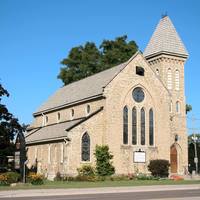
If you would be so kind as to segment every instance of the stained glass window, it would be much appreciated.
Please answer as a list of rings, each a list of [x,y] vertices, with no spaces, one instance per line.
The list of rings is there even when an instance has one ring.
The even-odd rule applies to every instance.
[[[123,144],[128,144],[128,109],[126,105],[123,110]]]
[[[145,111],[143,107],[141,110],[141,145],[145,145]]]
[[[137,111],[135,107],[132,109],[132,144],[135,145],[137,144]]]
[[[154,145],[154,122],[153,111],[151,108],[149,111],[149,145],[152,145],[150,146]]]
[[[82,161],[90,161],[90,138],[87,132],[82,136],[82,148],[81,146],[82,150]]]

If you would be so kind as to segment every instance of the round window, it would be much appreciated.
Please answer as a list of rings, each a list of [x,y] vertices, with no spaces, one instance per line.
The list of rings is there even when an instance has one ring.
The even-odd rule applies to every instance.
[[[145,96],[142,88],[140,87],[138,87],[134,89],[132,93],[133,98],[137,103],[138,101],[138,103],[143,101]]]

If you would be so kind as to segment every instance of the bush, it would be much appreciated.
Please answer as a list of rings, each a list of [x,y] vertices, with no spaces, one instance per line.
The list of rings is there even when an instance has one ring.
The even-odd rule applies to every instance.
[[[94,154],[96,158],[96,172],[98,176],[110,176],[114,174],[115,173],[115,169],[112,165],[111,158],[112,160],[113,156],[109,151],[109,147],[106,145],[99,146],[97,145],[95,150],[95,154]]]
[[[154,177],[168,177],[169,173],[169,167],[170,165],[168,160],[158,159],[156,160],[151,160],[148,166],[148,168],[151,173]]]
[[[95,172],[94,168],[90,165],[83,165],[82,167],[77,169],[78,173],[78,176],[76,178],[77,181],[95,181]]]
[[[4,174],[0,174],[0,185],[8,185],[7,179],[9,178]]]
[[[20,174],[16,172],[8,172],[0,174],[0,185],[9,185],[9,184],[18,182],[20,178]]]
[[[8,180],[7,179],[8,183],[8,184],[15,183],[19,181],[20,179],[20,174],[16,172],[6,172],[5,175],[6,175]]]
[[[78,175],[83,176],[95,176],[95,172],[94,168],[90,165],[83,165],[82,167],[77,169],[78,173]]]
[[[31,184],[36,185],[40,185],[44,184],[44,176],[40,174],[32,173],[31,172],[28,176],[28,179]]]
[[[137,180],[159,180],[159,177],[155,176],[153,176],[145,174],[140,173],[140,175],[139,173],[136,177]]]

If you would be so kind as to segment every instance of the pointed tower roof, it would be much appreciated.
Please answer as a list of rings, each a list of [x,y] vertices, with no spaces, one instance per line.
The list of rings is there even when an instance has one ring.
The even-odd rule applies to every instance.
[[[188,57],[188,53],[174,26],[169,17],[167,16],[165,16],[160,19],[160,20],[149,42],[144,52],[144,56],[147,58],[153,57],[154,55],[163,54],[175,55],[180,56],[186,58]]]

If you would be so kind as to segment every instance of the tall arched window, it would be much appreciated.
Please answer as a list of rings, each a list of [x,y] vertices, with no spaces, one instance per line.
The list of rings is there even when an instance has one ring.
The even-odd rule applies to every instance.
[[[180,86],[180,75],[179,70],[176,70],[175,75],[175,90],[179,90]]]
[[[145,145],[145,111],[143,107],[141,110],[141,145]]]
[[[81,143],[82,147],[81,145],[81,152],[82,150],[81,155],[81,160],[84,161],[90,161],[90,137],[87,132],[83,134]]]
[[[170,108],[169,109],[171,114],[173,111],[173,104],[171,100],[170,104]]]
[[[150,146],[154,145],[154,122],[153,109],[150,109],[149,112],[149,145],[152,145]]]
[[[128,109],[126,105],[123,110],[123,144],[128,144]]]
[[[176,103],[176,112],[179,113],[180,113],[180,102],[178,100]]]
[[[172,72],[170,68],[169,67],[167,74],[167,87],[168,89],[172,89]]]
[[[132,109],[132,144],[135,145],[137,144],[137,111],[135,107]]]

